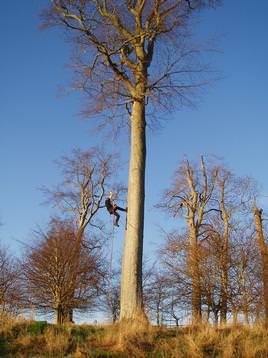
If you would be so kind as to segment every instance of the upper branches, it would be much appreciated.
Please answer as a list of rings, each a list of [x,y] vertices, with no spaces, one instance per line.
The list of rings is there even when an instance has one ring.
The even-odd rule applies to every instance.
[[[201,170],[199,171],[191,165],[188,160],[184,160],[176,173],[175,179],[171,189],[167,190],[164,197],[163,206],[175,216],[179,215],[184,218],[191,221],[193,226],[200,227],[204,217],[209,211],[218,210],[209,205],[214,192],[215,185],[218,174],[218,168],[215,166],[207,169],[203,157],[201,157]]]
[[[61,162],[58,163],[63,170],[64,180],[57,188],[52,190],[45,188],[42,190],[47,194],[49,202],[53,202],[55,206],[64,212],[68,212],[75,215],[76,220],[79,230],[84,231],[87,225],[98,226],[96,220],[94,220],[97,212],[102,206],[102,202],[106,189],[111,177],[114,158],[110,155],[106,155],[96,150],[82,152],[78,149],[75,149],[71,157],[63,157]]]
[[[190,50],[186,45],[188,34],[186,30],[191,14],[202,7],[211,5],[212,1],[160,0],[115,1],[111,0],[51,0],[51,5],[44,14],[44,23],[48,25],[60,25],[69,30],[78,49],[77,53],[79,60],[75,64],[75,70],[78,75],[76,83],[77,87],[94,96],[94,100],[98,102],[98,112],[108,108],[114,107],[137,100],[142,102],[146,97],[157,98],[154,104],[163,104],[160,98],[170,93],[187,97],[187,92],[202,85],[205,81],[200,81],[200,73],[207,70],[198,62],[191,61],[198,51]]]

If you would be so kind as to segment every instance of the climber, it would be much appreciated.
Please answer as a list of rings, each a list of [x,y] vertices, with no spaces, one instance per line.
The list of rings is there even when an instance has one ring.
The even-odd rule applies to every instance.
[[[118,220],[119,222],[120,216],[117,212],[117,210],[127,212],[127,208],[125,209],[120,207],[115,204],[112,203],[112,200],[113,196],[112,192],[110,192],[108,197],[106,197],[105,204],[106,207],[109,213],[112,215],[112,214],[116,217],[115,226],[119,227]]]

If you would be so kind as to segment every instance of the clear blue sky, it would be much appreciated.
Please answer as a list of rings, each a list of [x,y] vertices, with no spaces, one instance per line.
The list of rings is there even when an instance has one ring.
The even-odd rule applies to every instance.
[[[86,149],[92,145],[102,141],[101,135],[93,134],[89,122],[80,120],[78,114],[81,107],[82,99],[77,93],[58,98],[58,85],[67,84],[71,76],[65,67],[69,60],[69,45],[63,41],[62,33],[58,30],[39,31],[38,27],[40,23],[39,12],[49,2],[44,0],[32,0],[22,1],[2,1],[1,7],[0,38],[1,47],[0,66],[1,77],[0,88],[0,166],[1,170],[0,183],[0,219],[3,224],[0,228],[0,240],[18,254],[20,250],[19,241],[26,242],[31,240],[32,231],[38,225],[45,225],[51,212],[49,207],[39,205],[43,200],[42,194],[36,189],[44,184],[50,186],[61,181],[53,161],[63,155],[68,155],[73,147],[78,146]],[[268,57],[267,25],[268,2],[264,0],[256,2],[246,0],[226,1],[222,7],[205,13],[201,16],[198,31],[211,37],[215,34],[223,34],[217,46],[223,52],[216,56],[214,63],[225,77],[206,92],[197,110],[185,109],[173,114],[162,130],[155,134],[148,132],[148,150],[145,239],[145,255],[149,256],[154,248],[160,240],[160,226],[167,230],[170,226],[166,220],[166,216],[156,211],[153,207],[164,188],[168,186],[173,172],[179,160],[186,154],[191,158],[196,159],[202,154],[214,154],[224,157],[229,166],[239,175],[252,175],[263,187],[263,194],[268,195],[267,137],[268,133],[268,102],[267,97],[268,73],[267,69]],[[123,228],[117,232],[117,250],[122,249],[123,235]],[[121,143],[121,151],[128,155],[128,139]],[[127,169],[122,177],[127,183]]]

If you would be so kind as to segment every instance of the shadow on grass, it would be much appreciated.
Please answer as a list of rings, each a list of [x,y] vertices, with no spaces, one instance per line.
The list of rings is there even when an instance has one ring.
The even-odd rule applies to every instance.
[[[2,335],[0,335],[0,358],[5,357],[8,352],[8,342],[6,338]]]

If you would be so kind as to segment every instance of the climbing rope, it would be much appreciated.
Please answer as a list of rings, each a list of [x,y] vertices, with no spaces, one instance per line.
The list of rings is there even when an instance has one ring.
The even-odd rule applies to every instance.
[[[108,283],[108,287],[110,291],[111,276],[112,268],[113,254],[114,238],[114,215],[111,215],[112,223],[112,232],[111,236],[110,253],[110,259],[109,266]]]

